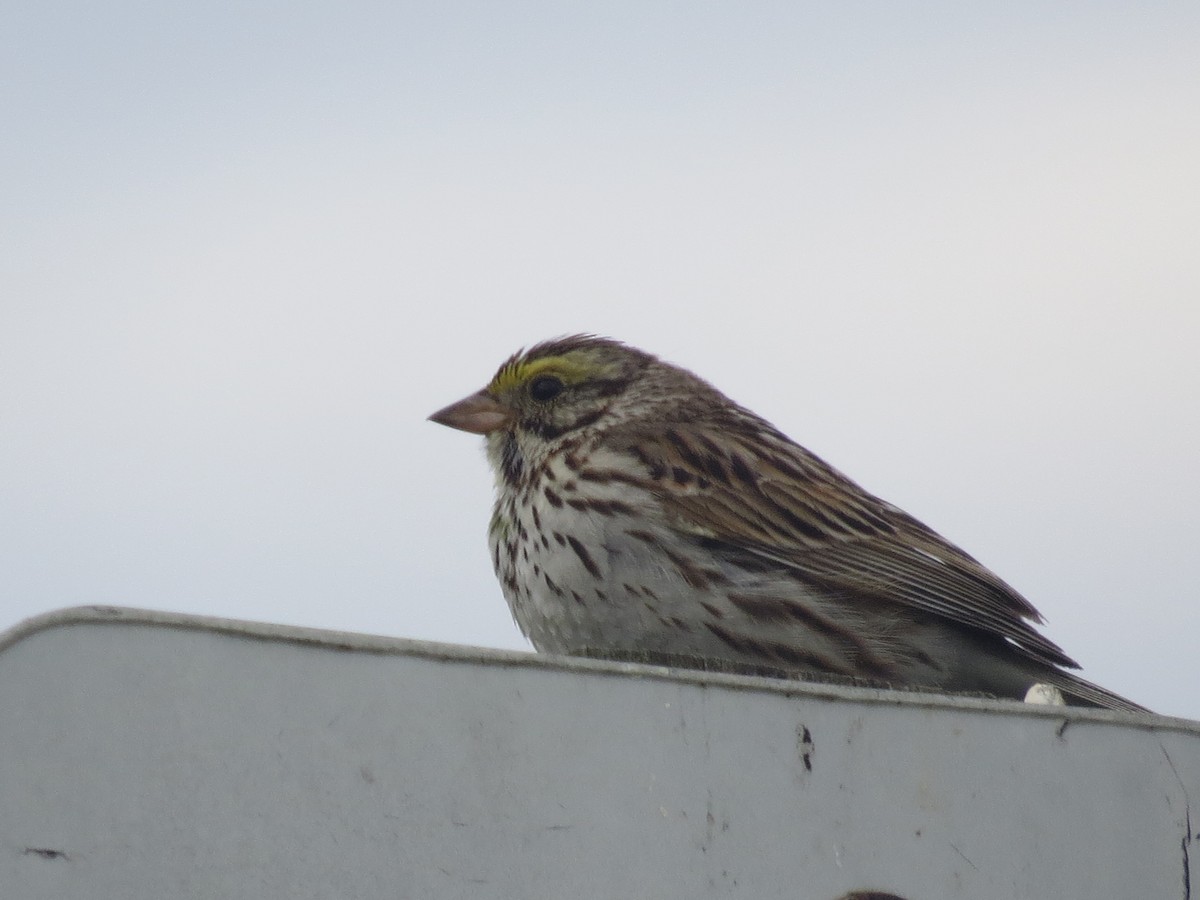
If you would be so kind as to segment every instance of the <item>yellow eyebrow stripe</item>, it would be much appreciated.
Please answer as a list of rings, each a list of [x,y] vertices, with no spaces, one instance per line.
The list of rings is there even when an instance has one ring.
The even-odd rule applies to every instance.
[[[529,361],[519,361],[501,370],[487,387],[490,393],[504,393],[530,380],[540,374],[547,372],[557,375],[567,384],[577,384],[596,373],[595,369],[572,360],[567,356],[552,356]]]

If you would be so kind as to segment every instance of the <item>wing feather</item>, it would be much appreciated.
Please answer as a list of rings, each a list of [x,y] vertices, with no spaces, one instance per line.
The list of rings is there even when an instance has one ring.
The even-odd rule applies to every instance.
[[[1059,647],[1031,626],[1042,618],[1027,600],[968,554],[898,508],[868,493],[812,454],[757,419],[734,422],[676,424],[659,437],[638,433],[638,453],[661,464],[662,471],[675,473],[674,484],[659,493],[664,509],[676,527],[705,541],[795,573],[801,579],[842,596],[890,601],[1006,639],[1030,659],[1049,666],[1078,667]]]

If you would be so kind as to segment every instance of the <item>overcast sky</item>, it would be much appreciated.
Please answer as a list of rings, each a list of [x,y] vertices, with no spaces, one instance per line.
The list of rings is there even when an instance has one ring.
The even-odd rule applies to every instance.
[[[1200,520],[1200,6],[1194,3],[404,3],[15,3],[0,16],[0,625],[75,604],[117,604],[498,647],[524,648],[490,570],[485,538],[492,486],[478,439],[426,422],[428,413],[483,385],[511,351],[546,337],[585,330],[617,337],[691,368],[872,490],[911,512],[996,570],[1046,614],[1046,631],[1100,683],[1164,713],[1200,718]]]

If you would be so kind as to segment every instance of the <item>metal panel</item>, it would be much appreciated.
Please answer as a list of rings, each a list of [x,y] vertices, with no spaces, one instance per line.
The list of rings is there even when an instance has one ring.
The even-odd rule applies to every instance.
[[[904,898],[1186,898],[1200,817],[1189,812],[1189,797],[1200,798],[1200,724],[1177,720],[695,673],[125,610],[92,608],[65,611],[29,621],[0,640],[0,896],[17,899],[156,900],[166,897],[363,898],[778,897],[833,900],[851,891],[883,890]]]

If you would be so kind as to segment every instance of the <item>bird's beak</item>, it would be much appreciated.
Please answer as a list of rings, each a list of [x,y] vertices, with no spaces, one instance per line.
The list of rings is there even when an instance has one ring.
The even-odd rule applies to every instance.
[[[436,423],[467,432],[485,435],[505,427],[512,421],[512,412],[482,390],[431,414],[428,418]]]

